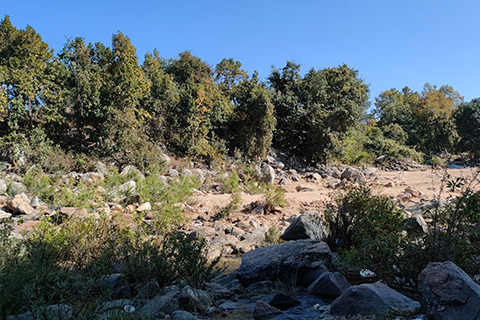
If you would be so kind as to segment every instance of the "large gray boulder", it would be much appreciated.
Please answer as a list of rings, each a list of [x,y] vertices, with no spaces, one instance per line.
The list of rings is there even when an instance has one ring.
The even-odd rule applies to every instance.
[[[269,165],[265,165],[261,170],[261,180],[266,184],[274,183],[276,175],[275,174],[275,170]]]
[[[322,274],[308,287],[308,291],[312,294],[322,296],[333,297],[337,297],[343,294],[351,285],[346,279],[343,275],[337,272],[332,273],[332,272],[327,271]]]
[[[402,316],[414,315],[420,311],[420,303],[414,301],[399,293],[380,282],[376,282],[372,284],[364,284],[353,286],[348,289],[338,298],[333,302],[330,308],[331,314],[336,316],[359,315],[374,315],[381,316],[404,315]]]
[[[308,211],[303,213],[293,221],[290,225],[285,231],[281,237],[284,240],[294,240],[305,239],[322,240],[326,238],[327,232],[324,226],[324,222],[322,216],[316,211]]]
[[[321,265],[329,265],[331,262],[331,252],[328,245],[324,242],[307,239],[309,240],[303,240],[291,241],[275,245],[265,247],[253,250],[245,254],[242,258],[242,262],[240,267],[237,271],[237,277],[245,287],[253,283],[265,280],[279,280],[288,281],[295,280],[299,283],[304,275],[312,268],[317,268]]]
[[[419,276],[419,287],[421,294],[421,301],[422,308],[428,317],[436,319],[458,319],[467,320],[480,319],[480,286],[475,283],[463,270],[450,261],[440,262],[431,263],[423,270]]]
[[[341,174],[341,178],[342,180],[344,179],[350,182],[355,183],[362,184],[366,183],[366,179],[364,175],[360,170],[352,168],[348,168]]]

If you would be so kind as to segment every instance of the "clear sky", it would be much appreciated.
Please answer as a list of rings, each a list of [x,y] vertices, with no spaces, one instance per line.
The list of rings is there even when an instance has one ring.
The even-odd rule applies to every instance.
[[[282,68],[288,59],[300,63],[304,72],[312,68],[334,67],[344,63],[358,70],[362,78],[370,85],[372,101],[383,90],[407,86],[420,92],[425,82],[439,86],[448,83],[469,101],[480,96],[480,1],[476,0],[305,0],[191,0],[187,1],[141,0],[95,0],[0,0],[0,16],[9,15],[13,24],[19,29],[31,25],[56,52],[60,51],[67,39],[79,36],[85,38],[87,42],[100,42],[111,46],[111,36],[119,30],[131,38],[141,62],[145,53],[157,48],[163,58],[173,58],[186,49],[213,66],[225,58],[239,60],[250,74],[256,69],[262,79],[266,79],[273,67]]]

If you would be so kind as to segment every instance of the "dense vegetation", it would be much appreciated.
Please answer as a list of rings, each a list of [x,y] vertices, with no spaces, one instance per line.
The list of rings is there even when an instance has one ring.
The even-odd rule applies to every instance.
[[[426,84],[421,94],[408,88],[387,90],[375,99],[375,116],[367,114],[369,103],[369,87],[359,76],[359,72],[345,65],[318,70],[312,69],[302,76],[299,65],[289,61],[284,68],[273,69],[266,82],[261,81],[256,74],[248,75],[237,60],[225,59],[213,67],[186,51],[173,59],[162,58],[156,50],[145,55],[143,64],[139,63],[135,47],[123,33],[113,34],[111,48],[101,43],[87,43],[81,38],[70,39],[57,55],[31,26],[18,30],[6,15],[0,24],[0,112],[1,118],[0,129],[2,156],[15,161],[53,162],[47,159],[53,154],[97,156],[114,159],[120,164],[132,163],[143,169],[158,160],[158,149],[206,161],[232,156],[255,160],[263,159],[272,145],[309,160],[338,160],[350,163],[370,161],[379,156],[421,158],[420,151],[428,157],[443,151],[467,151],[478,154],[478,134],[480,105],[477,100],[464,104],[459,93],[449,86],[436,87]]]

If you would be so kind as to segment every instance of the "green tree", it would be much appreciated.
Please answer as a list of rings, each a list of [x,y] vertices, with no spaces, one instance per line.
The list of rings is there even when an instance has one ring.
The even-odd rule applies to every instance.
[[[471,152],[477,155],[480,154],[480,99],[478,98],[470,101],[470,102],[461,104],[456,110],[454,116],[455,121],[457,130],[461,139],[459,144],[461,150],[466,150]]]
[[[247,79],[247,73],[241,68],[242,64],[238,61],[233,60],[232,58],[226,59],[224,58],[215,68],[215,79],[221,86],[224,91],[230,92],[243,81]]]
[[[459,138],[456,131],[453,116],[453,112],[463,101],[463,97],[450,86],[444,85],[438,88],[427,83],[423,88],[421,103],[414,108],[414,112],[419,131],[420,141],[420,145],[425,153],[430,154],[454,149]]]
[[[21,131],[28,128],[31,129],[37,124],[42,121],[45,114],[48,118],[48,113],[53,111],[44,106],[44,97],[48,90],[52,90],[51,79],[48,71],[53,55],[52,51],[46,43],[42,41],[41,37],[31,26],[27,26],[24,30],[18,29],[12,25],[9,16],[5,16],[0,25],[0,70],[3,92],[0,96],[3,102],[4,116],[7,120],[7,124],[10,132],[15,131]]]
[[[362,118],[368,105],[369,87],[357,76],[359,72],[344,65],[334,68],[327,68],[320,70],[311,70],[302,78],[300,74],[300,65],[288,61],[286,66],[281,70],[273,70],[269,78],[271,86],[274,91],[274,102],[278,126],[277,134],[275,138],[277,144],[309,158],[326,160],[333,145],[334,137],[340,137],[344,134]]]
[[[245,156],[257,159],[265,159],[272,140],[276,122],[274,114],[274,107],[270,99],[270,94],[267,88],[263,84],[259,82],[256,72],[251,79],[245,79],[238,84],[233,91],[235,107],[229,127],[229,132],[231,136],[229,145],[231,149],[238,148]]]
[[[148,134],[152,141],[164,144],[168,144],[168,139],[172,134],[169,130],[171,129],[168,120],[170,115],[175,111],[175,107],[180,101],[178,85],[174,80],[172,75],[165,72],[165,61],[159,55],[158,51],[154,50],[153,54],[147,53],[142,67],[147,78],[150,84],[149,94],[145,98],[142,104],[145,109],[151,117],[145,120],[148,126]]]
[[[434,154],[441,151],[452,150],[458,141],[458,137],[452,116],[453,112],[464,99],[450,86],[445,85],[438,88],[427,83],[421,93],[413,92],[407,86],[400,92],[394,88],[383,92],[376,99],[375,104],[376,108],[375,112],[379,118],[379,125],[386,134],[393,129],[392,125],[398,125],[407,134],[406,143],[411,146],[417,146],[422,152],[429,154]],[[395,127],[396,132],[402,136],[401,132]]]
[[[66,122],[61,140],[65,144],[78,151],[91,151],[92,146],[100,141],[105,131],[101,129],[107,120],[108,104],[106,97],[107,89],[104,84],[108,76],[106,69],[110,65],[112,58],[111,50],[99,43],[86,45],[83,38],[77,38],[68,41],[58,57],[60,64],[55,79],[63,93],[59,102],[63,107],[63,111]]]
[[[223,152],[218,144],[222,144],[218,137],[218,133],[223,131],[232,109],[232,105],[226,95],[215,82],[211,68],[199,58],[193,56],[188,52],[182,52],[178,58],[166,66],[166,70],[178,84],[180,101],[168,116],[171,135],[169,141],[177,151],[186,152],[193,156],[207,158],[215,157]]]
[[[106,93],[108,101],[107,121],[104,127],[103,137],[106,137],[103,146],[104,152],[126,163],[132,163],[143,169],[159,159],[158,154],[145,133],[144,119],[150,118],[150,114],[140,105],[149,92],[150,84],[138,62],[135,48],[128,37],[119,32],[112,37],[112,60],[107,69],[108,73],[107,83],[108,89]]]

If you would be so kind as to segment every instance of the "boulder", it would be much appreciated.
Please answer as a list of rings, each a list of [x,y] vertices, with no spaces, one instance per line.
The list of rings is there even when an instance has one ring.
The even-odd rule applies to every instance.
[[[292,276],[299,283],[301,279],[311,268],[318,267],[319,264],[328,265],[331,263],[331,252],[328,245],[324,242],[307,239],[309,240],[303,240],[291,241],[261,248],[248,252],[243,256],[241,265],[237,271],[237,277],[245,286],[264,280],[292,280]]]
[[[284,240],[297,240],[302,239],[323,240],[327,235],[327,231],[326,231],[323,223],[323,219],[319,213],[315,211],[309,211],[305,212],[295,219],[285,231],[281,237]]]
[[[265,165],[261,170],[261,179],[265,184],[269,184],[274,182],[275,180],[275,170],[269,165]]]
[[[155,296],[159,293],[160,289],[160,286],[156,280],[152,279],[153,280],[148,281],[145,285],[140,288],[136,296],[137,299],[149,299]]]
[[[347,289],[351,287],[350,283],[347,280],[343,275],[337,272],[332,273],[332,272],[327,271],[322,274],[308,287],[308,291],[312,294],[329,297],[337,297],[343,294]]]
[[[175,169],[171,168],[167,170],[167,172],[168,176],[173,177],[178,177],[179,175],[178,171]]]
[[[272,299],[269,304],[269,305],[274,307],[280,310],[286,310],[292,308],[301,304],[301,302],[289,296],[282,293],[277,293]]]
[[[69,320],[73,319],[73,310],[71,306],[64,304],[54,304],[56,305],[51,305],[46,308],[46,319],[51,320]]]
[[[135,193],[136,187],[136,182],[132,180],[131,180],[129,181],[128,181],[118,187],[118,192],[124,195],[127,194],[131,194]]]
[[[416,214],[411,217],[404,220],[404,228],[408,233],[417,234],[426,233],[428,230],[428,226],[421,214]]]
[[[427,267],[419,274],[419,288],[421,295],[421,301],[422,308],[429,318],[440,319],[458,319],[467,320],[480,319],[480,286],[475,283],[463,270],[450,261],[442,262],[429,263]]]
[[[178,300],[178,304],[181,309],[191,312],[197,312],[203,314],[207,312],[213,303],[212,296],[208,292],[201,290],[193,288],[188,285],[182,289],[179,295]]]
[[[16,214],[26,215],[30,215],[34,213],[35,210],[32,207],[29,203],[30,202],[21,202],[17,207],[15,211]]]
[[[124,167],[120,174],[124,176],[126,176],[131,175],[136,176],[141,179],[144,179],[145,177],[143,173],[133,165],[128,165]]]
[[[341,177],[342,181],[344,179],[350,182],[355,183],[363,184],[366,183],[366,179],[363,173],[359,170],[352,168],[347,168],[341,175]]]
[[[385,316],[400,315],[407,316],[417,314],[420,310],[420,303],[412,300],[399,293],[380,282],[376,282],[372,284],[364,284],[353,286],[348,289],[338,298],[333,302],[330,308],[331,314],[335,316],[360,315],[373,315],[387,317]]]
[[[9,190],[9,194],[12,196],[26,192],[27,188],[20,182],[16,182],[16,181],[10,184]]]
[[[178,288],[175,286],[170,286],[163,289],[163,293],[154,297],[154,298],[145,303],[145,305],[139,311],[139,316],[154,318],[166,313],[170,314],[174,311],[179,309],[177,296],[178,294]]]
[[[178,311],[174,311],[171,315],[171,320],[198,320],[199,318],[188,312],[183,310],[176,310]]]
[[[260,300],[256,302],[255,307],[253,313],[253,318],[256,320],[265,320],[273,318],[273,317],[282,313],[282,311],[276,308],[269,305],[263,301],[261,300]]]

